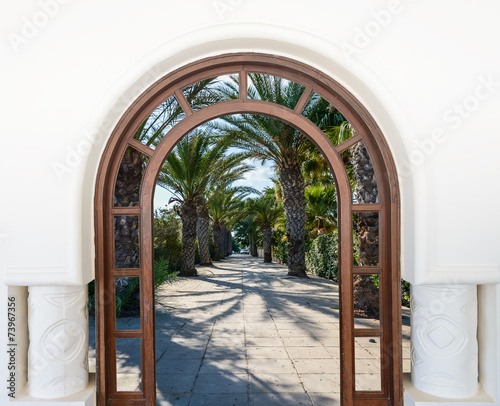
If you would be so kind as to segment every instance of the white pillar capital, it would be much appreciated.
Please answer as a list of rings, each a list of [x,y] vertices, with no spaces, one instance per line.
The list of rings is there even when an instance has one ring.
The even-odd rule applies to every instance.
[[[411,292],[411,307],[412,315],[411,344],[412,382],[417,389],[430,394],[446,398],[466,398],[474,396],[478,389],[478,355],[477,332],[477,285],[414,285]]]
[[[30,286],[29,290],[28,307],[28,321],[30,342],[28,356],[28,388],[30,395],[39,398],[51,399],[71,395],[84,389],[88,382],[88,329],[87,286]]]

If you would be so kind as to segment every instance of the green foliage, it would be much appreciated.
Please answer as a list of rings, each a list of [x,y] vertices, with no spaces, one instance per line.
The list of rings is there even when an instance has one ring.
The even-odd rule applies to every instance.
[[[282,264],[287,264],[288,260],[288,256],[287,243],[285,233],[285,229],[280,228],[273,232],[272,240],[273,250],[273,254],[276,259]]]
[[[329,234],[320,235],[312,241],[306,254],[306,264],[309,271],[318,276],[336,281],[338,281],[339,266],[338,261],[338,235],[335,229],[335,231]]]
[[[176,214],[166,209],[155,210],[153,223],[154,235],[154,244],[155,260],[162,259],[166,261],[170,272],[176,271],[180,271],[182,252],[182,246],[180,230],[181,230],[181,222]]]
[[[173,272],[169,270],[169,266],[168,261],[164,258],[160,258],[155,260],[154,271],[154,286],[155,290],[160,286],[165,283],[170,283],[176,280],[177,272]]]
[[[401,291],[402,305],[405,306],[410,306],[410,283],[402,279],[401,282]]]

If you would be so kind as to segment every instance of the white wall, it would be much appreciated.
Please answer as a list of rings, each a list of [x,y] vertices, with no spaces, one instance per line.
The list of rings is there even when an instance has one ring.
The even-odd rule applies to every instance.
[[[111,129],[133,99],[157,79],[177,67],[206,56],[235,51],[252,51],[279,54],[311,64],[341,82],[365,104],[385,133],[401,174],[404,274],[413,283],[491,283],[500,281],[499,218],[495,211],[500,195],[496,177],[500,170],[500,161],[497,157],[500,127],[496,112],[500,111],[500,49],[499,3],[493,0],[477,2],[471,0],[413,1],[309,1],[263,0],[117,1],[27,0],[2,4],[0,13],[2,74],[0,80],[2,111],[0,122],[3,155],[0,163],[1,216],[0,221],[0,263],[2,280],[12,285],[88,283],[93,278],[93,189],[99,159]],[[6,355],[0,350],[0,365]],[[0,346],[7,335],[1,333]]]

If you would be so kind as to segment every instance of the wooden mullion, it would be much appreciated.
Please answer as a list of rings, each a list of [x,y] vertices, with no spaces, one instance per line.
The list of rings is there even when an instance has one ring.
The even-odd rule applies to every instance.
[[[174,93],[176,99],[186,115],[187,116],[193,115],[193,111],[190,104],[189,103],[180,89],[177,89]]]
[[[129,146],[130,146],[135,149],[147,156],[150,157],[154,154],[154,149],[148,146],[143,144],[137,140],[133,138],[132,137],[129,141]]]
[[[294,109],[295,113],[299,114],[303,114],[302,113],[307,103],[310,99],[313,93],[313,88],[309,86],[310,87],[305,87],[305,88],[301,96]]]
[[[140,215],[140,207],[138,206],[129,206],[127,207],[115,207],[110,210],[112,215]]]
[[[382,205],[378,203],[370,203],[366,204],[352,204],[352,211],[355,212],[380,212],[382,209]]]
[[[239,99],[242,101],[246,101],[248,98],[248,76],[246,71],[245,70],[241,70],[239,74]]]
[[[353,275],[362,275],[381,274],[382,272],[382,267],[376,266],[370,267],[372,266],[354,266],[353,269]]]
[[[113,269],[111,273],[113,277],[140,277],[142,276],[142,272],[140,268],[137,268],[133,269]]]
[[[342,153],[343,152],[362,140],[362,138],[360,134],[355,134],[345,141],[335,147],[338,153]]]
[[[121,338],[133,338],[142,339],[143,337],[143,332],[140,330],[115,330],[113,334],[114,338],[118,339]]]

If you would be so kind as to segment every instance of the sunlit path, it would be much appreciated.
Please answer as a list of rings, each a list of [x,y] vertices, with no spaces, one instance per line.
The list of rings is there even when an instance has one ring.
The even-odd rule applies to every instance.
[[[164,285],[157,290],[156,319],[157,404],[178,406],[225,405],[271,406],[276,405],[340,405],[339,303],[337,283],[313,276],[308,279],[291,278],[287,276],[287,268],[277,264],[263,264],[261,258],[254,258],[248,255],[234,255],[212,267],[198,268],[200,276],[196,278],[180,278],[176,283]],[[380,344],[360,337],[357,341],[357,354],[362,354],[355,365],[363,371],[358,382],[365,387],[379,383],[380,354],[373,350]],[[136,390],[139,386],[138,371],[140,352],[132,342],[118,357],[119,384],[122,389]],[[409,357],[409,327],[403,325],[405,366]],[[139,318],[120,318],[118,322],[129,329],[139,322]],[[369,324],[371,320],[360,321]]]

